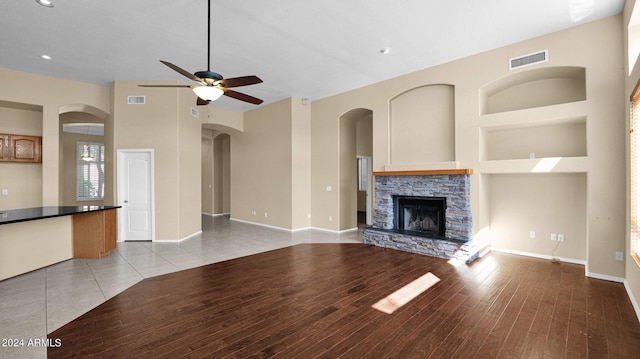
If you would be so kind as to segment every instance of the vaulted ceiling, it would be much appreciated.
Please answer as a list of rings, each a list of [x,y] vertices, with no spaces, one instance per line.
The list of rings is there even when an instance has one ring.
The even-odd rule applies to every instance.
[[[624,0],[375,0],[335,0],[313,1],[287,0],[211,0],[211,70],[228,77],[258,75],[265,83],[244,87],[240,91],[265,100],[265,104],[292,96],[314,100],[457,59],[620,13],[624,4]],[[43,7],[34,0],[4,0],[0,4],[0,67],[94,84],[109,85],[115,80],[178,80],[186,85],[193,82],[161,64],[158,60],[168,61],[192,72],[207,70],[207,0],[160,1],[154,0],[52,0],[54,7]],[[254,109],[254,105],[223,97],[213,105],[239,111]],[[53,60],[42,60],[42,54],[50,55]]]

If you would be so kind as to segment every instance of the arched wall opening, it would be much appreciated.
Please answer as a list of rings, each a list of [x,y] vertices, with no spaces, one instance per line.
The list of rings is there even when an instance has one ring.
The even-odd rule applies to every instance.
[[[113,180],[114,176],[113,145],[113,129],[110,123],[110,117],[108,113],[92,106],[84,104],[67,104],[59,107],[59,201],[60,205],[111,205],[114,201],[115,185]],[[77,142],[100,143],[104,145],[104,155],[101,159],[104,165],[100,167],[104,190],[104,199],[87,201],[78,201],[76,196],[77,168],[78,157],[77,148]]]
[[[204,127],[202,133],[202,210],[203,214],[212,215],[221,215],[230,213],[231,193],[230,168],[230,160],[231,156],[230,149],[230,135],[211,128]]]
[[[371,109],[359,108],[349,111],[340,117],[340,230],[351,229],[367,224],[371,224],[372,208],[371,202],[372,196],[371,170],[362,170],[359,166],[363,160],[371,162],[373,151],[373,113]],[[366,176],[366,183],[359,182],[359,171],[362,176]]]

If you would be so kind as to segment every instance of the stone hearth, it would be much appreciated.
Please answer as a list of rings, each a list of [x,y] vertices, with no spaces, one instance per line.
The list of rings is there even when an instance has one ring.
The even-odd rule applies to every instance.
[[[368,244],[442,258],[450,259],[454,258],[468,263],[478,257],[478,252],[472,240],[472,218],[470,204],[470,180],[471,170],[447,170],[439,171],[375,172],[375,199],[373,221],[373,226],[365,228],[363,234],[363,242]],[[406,232],[394,227],[397,222],[395,218],[394,204],[396,196],[446,197],[445,226],[444,236],[429,234],[425,235]]]

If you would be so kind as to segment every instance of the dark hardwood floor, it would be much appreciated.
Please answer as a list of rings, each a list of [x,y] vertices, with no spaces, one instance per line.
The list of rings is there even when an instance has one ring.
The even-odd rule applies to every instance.
[[[48,338],[61,340],[61,348],[48,348],[48,358],[84,357],[125,358],[151,357],[266,358],[635,358],[640,357],[640,325],[622,284],[586,278],[582,266],[504,254],[492,253],[470,265],[452,266],[445,260],[359,244],[311,244],[300,245],[147,279],[50,334]],[[442,280],[389,316],[370,306],[428,271]]]

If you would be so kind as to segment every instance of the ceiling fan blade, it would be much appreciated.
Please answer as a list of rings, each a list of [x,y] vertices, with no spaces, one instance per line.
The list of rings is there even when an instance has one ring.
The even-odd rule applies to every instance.
[[[224,91],[224,95],[230,97],[243,101],[254,104],[258,105],[262,103],[264,101],[262,100],[246,94],[227,89],[223,89]]]
[[[194,86],[186,85],[137,85],[140,87],[149,87],[166,88],[191,88]]]
[[[247,76],[231,78],[224,79],[217,82],[217,84],[227,88],[244,86],[256,84],[264,82],[258,77],[253,75],[251,76]]]
[[[196,76],[177,66],[173,64],[166,61],[160,60],[159,59],[160,62],[169,67],[175,71],[192,80],[198,82],[202,82],[202,80]]]
[[[209,100],[205,100],[199,97],[197,99],[197,103],[195,103],[199,106],[203,105],[207,105],[211,102]]]

